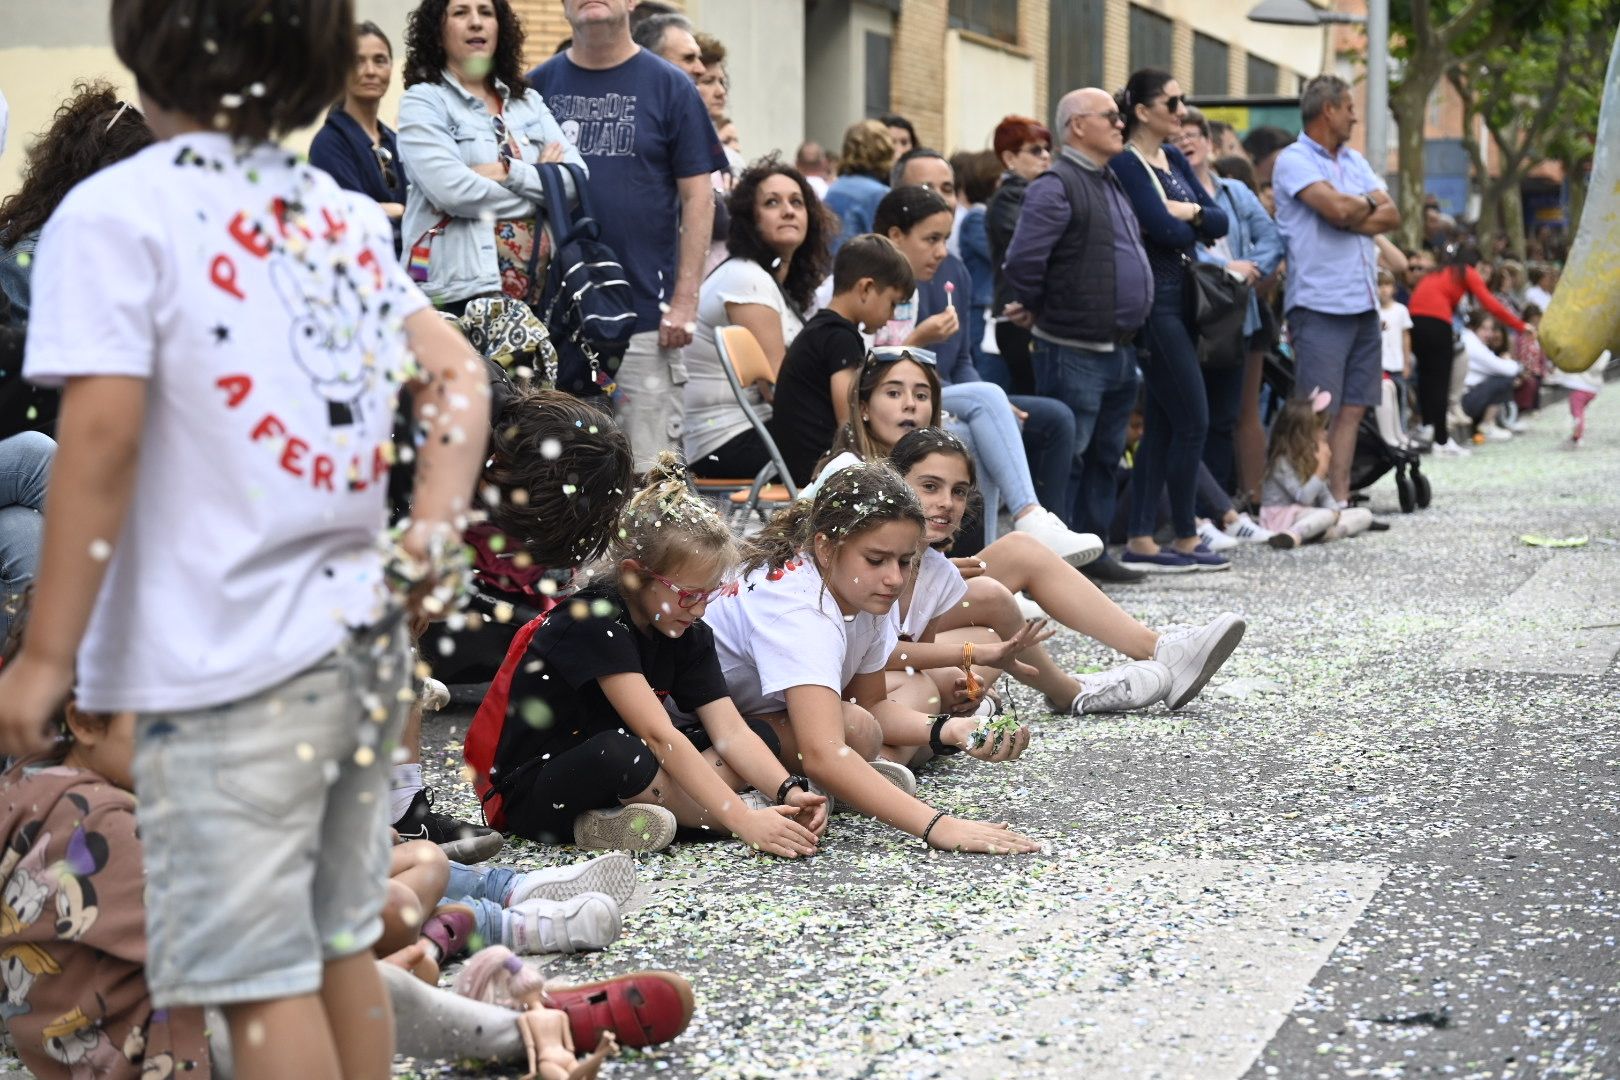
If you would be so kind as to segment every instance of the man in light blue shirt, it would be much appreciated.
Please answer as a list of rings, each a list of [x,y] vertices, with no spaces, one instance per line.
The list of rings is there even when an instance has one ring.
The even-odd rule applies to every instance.
[[[1357,120],[1349,85],[1335,75],[1321,75],[1308,82],[1301,96],[1303,134],[1279,154],[1272,175],[1278,223],[1287,247],[1288,269],[1285,304],[1289,334],[1295,353],[1295,396],[1306,396],[1318,389],[1330,391],[1335,414],[1328,433],[1331,456],[1329,487],[1341,504],[1349,499],[1349,477],[1358,426],[1367,408],[1380,401],[1381,343],[1376,280],[1377,250],[1372,237],[1398,228],[1401,217],[1384,184],[1361,154],[1345,144]]]

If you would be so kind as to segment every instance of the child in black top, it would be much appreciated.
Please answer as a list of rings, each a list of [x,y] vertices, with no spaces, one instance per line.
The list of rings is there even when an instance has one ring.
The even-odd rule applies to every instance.
[[[688,490],[681,466],[666,452],[648,475],[648,485],[632,497],[609,548],[606,571],[539,624],[512,678],[505,723],[495,754],[492,782],[503,799],[508,831],[529,838],[599,848],[661,849],[673,841],[676,825],[725,828],[753,848],[788,857],[813,854],[826,822],[825,800],[797,785],[776,758],[776,736],[766,723],[745,724],[728,695],[710,629],[699,619],[737,557],[730,532],[715,512]],[[692,719],[679,730],[665,702]],[[760,792],[774,793],[784,805],[773,805]]]

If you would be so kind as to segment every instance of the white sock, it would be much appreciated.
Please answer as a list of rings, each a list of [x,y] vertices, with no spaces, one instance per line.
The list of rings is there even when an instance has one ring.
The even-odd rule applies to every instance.
[[[397,764],[392,767],[390,778],[391,821],[397,823],[409,808],[417,793],[424,788],[420,762]]]

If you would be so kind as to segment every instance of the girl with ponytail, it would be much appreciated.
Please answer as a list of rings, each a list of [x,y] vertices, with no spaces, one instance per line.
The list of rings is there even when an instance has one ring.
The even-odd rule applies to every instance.
[[[932,744],[936,753],[968,752],[984,760],[1011,760],[1028,746],[1028,729],[989,732],[993,739],[945,728],[951,717],[925,714],[888,700],[884,669],[897,642],[890,611],[909,581],[924,535],[923,513],[915,494],[892,468],[846,456],[829,462],[808,494],[778,515],[745,551],[743,580],[727,587],[708,611],[729,692],[743,715],[767,722],[779,738],[782,762],[804,774],[789,777],[777,795],[816,788],[939,849],[1007,854],[1037,851],[1039,845],[1005,826],[951,817],[916,798],[916,780],[904,765],[879,757],[886,745]]]
[[[757,792],[778,792],[789,778],[769,724],[745,723],[727,694],[711,630],[700,620],[737,558],[733,538],[718,514],[688,488],[683,465],[665,451],[624,509],[605,553],[580,591],[552,611],[534,632],[522,662],[516,665],[491,781],[503,801],[507,830],[525,838],[592,848],[658,850],[673,842],[677,825],[730,831],[751,848],[790,858],[814,853],[826,823],[826,801],[806,790],[790,790],[780,806],[769,803]]]

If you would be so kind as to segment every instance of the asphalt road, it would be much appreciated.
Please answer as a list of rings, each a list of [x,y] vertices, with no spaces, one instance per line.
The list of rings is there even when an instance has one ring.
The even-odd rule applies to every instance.
[[[755,858],[733,843],[687,844],[641,859],[642,882],[620,941],[604,953],[553,961],[557,976],[585,978],[655,965],[685,972],[698,988],[699,1016],[678,1043],[610,1066],[613,1077],[1620,1077],[1620,680],[1620,389],[1594,403],[1586,446],[1569,451],[1562,405],[1537,420],[1533,434],[1427,467],[1436,495],[1430,510],[1402,516],[1387,478],[1372,490],[1389,532],[1294,552],[1242,549],[1231,573],[1117,588],[1112,595],[1150,625],[1191,624],[1232,609],[1250,623],[1242,648],[1201,697],[1181,712],[1075,721],[1040,713],[1030,691],[1014,698],[1038,730],[1029,754],[1011,766],[952,759],[923,773],[921,796],[946,809],[1003,819],[1044,842],[1041,855],[1007,859],[927,853],[918,842],[849,815],[837,816],[823,854],[802,864]],[[441,780],[440,806],[472,810],[456,772],[465,711],[428,724],[429,772]],[[1113,662],[1103,647],[1067,632],[1056,641],[1061,658],[1078,666]],[[499,858],[523,866],[576,860],[582,853],[514,844]],[[1581,548],[1529,547],[1523,535],[1589,538]],[[401,1062],[401,1073],[448,1074],[449,1068]]]

